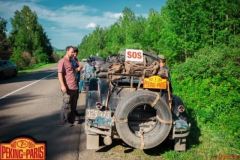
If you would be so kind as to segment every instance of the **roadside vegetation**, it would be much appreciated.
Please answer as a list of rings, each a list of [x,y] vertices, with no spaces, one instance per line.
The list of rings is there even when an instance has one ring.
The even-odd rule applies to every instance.
[[[84,53],[84,56],[99,53],[102,57],[112,53],[117,53],[121,50],[127,48],[139,49],[156,54],[164,54],[167,58],[167,63],[171,72],[174,94],[179,95],[184,100],[189,118],[189,121],[192,125],[190,134],[187,140],[187,152],[174,152],[170,148],[163,146],[158,147],[152,150],[153,153],[134,151],[133,154],[137,153],[147,158],[184,159],[220,159],[229,156],[240,156],[240,69],[240,13],[239,11],[240,1],[237,0],[229,1],[222,0],[218,1],[209,1],[205,0],[195,1],[167,0],[166,5],[162,8],[160,13],[150,8],[148,19],[141,16],[136,16],[130,8],[124,8],[123,12],[123,16],[118,19],[116,23],[107,28],[102,28],[99,26],[91,33],[85,36],[79,45],[80,53]]]
[[[0,17],[0,59],[5,59],[9,60],[13,62],[17,65],[19,70],[20,70],[36,67],[40,64],[44,63],[48,63],[57,62],[58,58],[57,54],[54,52],[49,39],[41,24],[38,23],[38,18],[36,13],[31,11],[31,10],[28,6],[24,6],[21,11],[15,10],[14,15],[11,19],[12,30],[10,32],[9,37],[7,37],[6,32],[6,27],[7,21]]]
[[[50,67],[58,64],[56,63],[39,63],[30,68],[24,69],[19,71],[18,74],[23,74],[38,70],[44,68]]]
[[[240,14],[239,10],[240,0],[225,1],[227,0],[214,0],[210,1],[206,0],[191,1],[175,0],[167,0],[165,5],[160,12],[150,8],[148,17],[138,16],[129,8],[124,8],[122,17],[109,27],[105,28],[97,26],[93,32],[83,38],[81,42],[78,46],[79,50],[79,59],[86,58],[91,54],[106,57],[110,54],[117,53],[121,50],[126,48],[139,49],[156,54],[164,54],[167,59],[167,64],[170,68],[174,94],[178,95],[182,98],[186,105],[190,123],[192,124],[190,134],[187,140],[187,152],[174,152],[171,147],[160,146],[150,151],[133,150],[131,155],[127,153],[123,153],[125,159],[131,156],[149,159],[161,158],[168,159],[220,159],[219,156],[240,156],[240,43]],[[11,21],[13,30],[10,32],[10,36],[7,39],[6,32],[6,21],[0,17],[0,59],[9,59],[16,63],[20,69],[31,69],[39,65],[58,61],[64,54],[63,50],[54,52],[47,36],[42,27],[37,21],[37,17],[36,13],[32,12],[29,7],[25,6],[21,11],[16,11]]]

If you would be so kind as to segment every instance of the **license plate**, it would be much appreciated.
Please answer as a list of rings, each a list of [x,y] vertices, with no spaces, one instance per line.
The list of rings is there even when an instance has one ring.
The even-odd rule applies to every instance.
[[[95,109],[87,109],[86,112],[86,117],[89,119],[95,119],[97,117],[111,118],[111,111],[102,111]]]

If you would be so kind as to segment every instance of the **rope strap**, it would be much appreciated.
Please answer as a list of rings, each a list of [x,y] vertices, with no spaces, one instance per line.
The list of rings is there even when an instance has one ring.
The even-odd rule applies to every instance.
[[[112,119],[112,122],[119,123],[127,123],[128,121],[128,119],[125,119],[117,121],[115,117],[115,115]]]
[[[172,123],[172,119],[171,121],[167,121],[163,120],[157,115],[156,117],[161,123],[165,123],[170,124]]]
[[[140,149],[144,149],[144,139],[143,132],[138,132],[138,136],[140,136],[141,140],[141,145]]]
[[[151,105],[153,108],[155,106],[160,98],[160,95],[157,93],[155,93],[157,96],[153,103]]]

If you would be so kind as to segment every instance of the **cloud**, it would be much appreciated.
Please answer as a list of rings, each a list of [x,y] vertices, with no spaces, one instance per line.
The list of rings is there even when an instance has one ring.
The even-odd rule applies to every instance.
[[[15,10],[21,11],[24,5],[28,6],[32,11],[37,13],[39,23],[41,24],[51,40],[52,45],[58,48],[63,48],[64,44],[67,40],[71,40],[68,42],[80,43],[83,36],[89,34],[92,30],[94,28],[99,25],[101,27],[108,27],[116,22],[117,19],[121,16],[123,16],[122,13],[104,12],[99,12],[98,9],[89,7],[84,5],[66,5],[55,9],[51,9],[38,3],[41,0],[12,0],[4,1],[0,0],[0,17],[2,17],[9,22],[10,22],[10,18],[13,18]],[[67,35],[70,35],[77,32],[79,34],[73,34],[78,36],[67,38]],[[68,28],[68,30],[64,30],[64,28]],[[8,23],[7,26],[12,24]],[[65,33],[63,35],[63,29]],[[57,32],[55,31],[60,31],[61,33]],[[63,36],[64,38],[60,37]],[[7,29],[10,30],[12,29]]]
[[[51,13],[50,15],[51,17],[55,17],[58,16],[54,13]]]
[[[109,12],[105,12],[104,15],[104,17],[109,18],[118,19],[118,18],[123,16],[123,13],[115,13]]]
[[[108,12],[105,14],[104,12],[102,16],[89,15],[86,13],[90,12],[92,13],[97,11],[97,9],[84,6],[85,5],[69,5],[53,10],[51,10],[45,7],[31,1],[19,1],[19,2],[8,0],[10,1],[2,1],[0,0],[0,16],[5,18],[3,19],[9,19],[14,16],[14,12],[18,10],[20,11],[23,7],[25,5],[29,6],[32,11],[37,13],[39,19],[55,23],[60,26],[63,27],[67,27],[79,29],[87,29],[85,28],[90,22],[94,22],[97,26],[98,25],[102,27],[106,27],[114,23],[119,16],[122,14],[118,13],[114,13]],[[8,7],[8,10],[4,9]]]
[[[95,28],[96,26],[96,24],[92,22],[90,23],[85,27],[89,29],[91,28]]]
[[[136,4],[136,7],[140,8],[141,6],[141,4]]]
[[[61,8],[62,9],[66,11],[75,12],[75,11],[80,12],[78,11],[85,12],[97,12],[97,9],[86,7],[88,6],[82,5],[79,6],[75,5],[68,5]]]

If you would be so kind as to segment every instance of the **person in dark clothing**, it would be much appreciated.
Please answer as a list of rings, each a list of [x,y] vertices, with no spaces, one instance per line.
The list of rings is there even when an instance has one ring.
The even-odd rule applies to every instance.
[[[71,61],[73,65],[76,72],[76,79],[77,81],[78,89],[79,91],[80,76],[80,71],[82,70],[83,66],[79,64],[79,62],[77,58],[78,52],[78,48],[77,47],[73,47],[74,49],[74,54],[72,58],[71,57]],[[75,112],[76,116],[80,116],[80,115],[77,111],[77,109]],[[79,96],[78,97],[79,99]]]
[[[167,75],[165,74],[167,76],[162,78],[167,78],[169,83],[169,89],[171,94],[173,90],[172,91],[171,79],[170,72],[167,66],[165,65],[166,59],[164,55],[158,55],[160,67],[160,69],[158,73],[161,77],[162,73],[159,73],[163,71],[163,73],[166,73],[167,71]],[[166,99],[168,102],[168,94],[167,90],[162,90],[162,93],[163,95]]]
[[[170,72],[167,66],[165,65],[166,59],[164,55],[158,55],[160,67],[161,67],[167,70],[168,72],[168,79],[169,83],[171,83],[171,79]]]
[[[71,57],[71,62],[72,62],[74,67],[76,71],[76,78],[78,86],[79,86],[80,78],[80,71],[82,70],[83,66],[79,64],[79,62],[77,58],[78,52],[78,48],[77,47],[73,47],[74,49],[74,54],[72,58]]]

